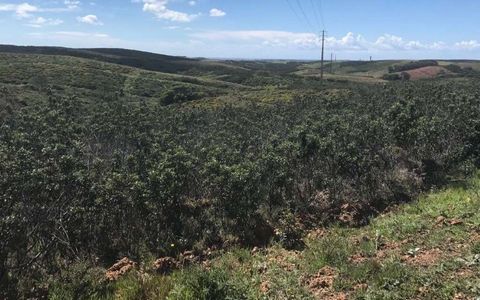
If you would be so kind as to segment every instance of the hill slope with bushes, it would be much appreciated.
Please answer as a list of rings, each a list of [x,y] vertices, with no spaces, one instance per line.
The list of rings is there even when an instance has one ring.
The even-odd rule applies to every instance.
[[[133,267],[123,276],[112,282],[105,279],[105,270],[88,271],[92,274],[88,281],[80,281],[74,270],[85,271],[83,264],[78,264],[63,273],[61,278],[54,281],[54,298],[63,299],[73,297],[88,286],[90,295],[107,299],[330,299],[474,299],[480,294],[480,200],[479,196],[480,180],[476,175],[473,179],[424,195],[415,203],[398,206],[372,220],[368,226],[357,228],[347,228],[339,225],[311,230],[303,239],[305,246],[300,250],[287,250],[278,243],[263,249],[234,249],[225,253],[219,252],[201,264],[179,269],[168,275],[159,275],[152,270],[154,265],[147,262],[142,265]]]
[[[473,174],[480,164],[480,91],[476,79],[466,78],[372,84],[331,81],[325,82],[290,74],[291,65],[272,67],[279,62],[236,63],[249,70],[245,78],[260,78],[264,81],[235,83],[205,74],[196,76],[161,73],[83,58],[30,54],[0,54],[0,101],[4,106],[0,121],[0,298],[13,299],[60,295],[58,289],[68,291],[72,275],[89,282],[91,273],[71,268],[80,262],[86,270],[103,270],[124,257],[143,265],[159,257],[161,265],[173,263],[188,252],[196,257],[223,249],[265,247],[273,243],[288,251],[308,249],[307,232],[338,222],[344,226],[364,226],[373,217],[394,205],[415,200],[423,192]],[[226,273],[198,273],[190,279],[193,286],[212,283],[215,294],[231,287]],[[339,263],[326,272],[335,277],[342,275]],[[76,291],[73,298],[87,297],[94,288]],[[395,280],[389,283],[393,289],[398,285]],[[184,291],[171,287],[181,296]],[[169,278],[155,277],[160,282]],[[238,75],[226,72],[225,77]]]

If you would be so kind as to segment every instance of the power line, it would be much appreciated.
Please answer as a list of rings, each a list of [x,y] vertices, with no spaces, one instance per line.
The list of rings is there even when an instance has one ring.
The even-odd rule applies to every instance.
[[[321,28],[321,24],[319,19],[319,15],[318,14],[316,5],[314,4],[315,2],[314,0],[310,0],[310,3],[312,7],[312,11],[313,10],[316,21],[317,24],[319,28]]]
[[[285,0],[287,3],[291,11],[293,11],[295,15],[300,22],[302,22],[302,20],[297,12],[294,8],[294,7],[290,2],[289,0]]]
[[[317,22],[320,28],[326,30],[325,22],[324,17],[322,4],[322,0],[310,0]]]
[[[314,12],[317,23],[320,27],[320,20],[321,18],[321,24],[323,25],[321,45],[321,62],[320,73],[321,71],[320,78],[323,83],[324,71],[324,59],[325,37],[326,33],[325,28],[325,24],[323,16],[323,11],[322,7],[321,0],[319,0],[319,6],[318,10],[320,14],[320,18],[317,12],[314,0],[310,0],[310,3]],[[299,0],[296,0],[296,3],[300,11],[304,18],[304,20],[307,24],[314,32],[316,31],[305,11],[302,5]],[[289,0],[285,0],[290,8],[294,13],[300,21],[301,18],[292,4]],[[331,72],[333,73],[332,65],[333,57],[333,52],[330,59],[331,67]]]
[[[323,9],[322,0],[318,0],[319,5],[319,9],[321,20],[323,27],[324,30],[326,30],[326,28],[324,18]]]
[[[296,2],[307,23],[312,30],[315,31],[314,26],[312,26],[312,24],[309,19],[303,8],[303,7],[300,2],[299,0],[296,0]]]

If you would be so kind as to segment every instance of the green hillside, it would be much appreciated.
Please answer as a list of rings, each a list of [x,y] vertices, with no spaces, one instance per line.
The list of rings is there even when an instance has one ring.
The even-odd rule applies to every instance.
[[[402,61],[376,62],[340,62],[343,74],[329,74],[326,81],[319,81],[317,62],[293,61],[214,61],[171,57],[127,50],[104,49],[22,48],[8,47],[0,55],[0,299],[312,299],[446,299],[478,296],[477,236],[478,226],[478,179],[463,187],[455,187],[476,175],[480,166],[480,90],[475,62]],[[409,81],[404,71],[419,76],[440,69],[451,72]],[[382,80],[385,74],[403,76],[401,80]],[[420,261],[433,255],[434,263]],[[446,245],[463,246],[451,251]]]
[[[215,72],[224,73],[228,71],[232,71],[236,68],[220,63],[206,61],[201,59],[192,59],[184,57],[170,56],[134,50],[118,49],[108,48],[104,49],[100,48],[90,49],[77,49],[57,47],[36,47],[22,46],[0,45],[0,52],[22,54],[39,54],[44,55],[67,56],[90,59],[99,61],[112,63],[154,71],[169,73],[192,73],[197,72],[206,73],[208,72],[217,73]]]
[[[11,111],[19,106],[43,101],[51,96],[74,97],[81,101],[95,102],[100,98],[120,97],[132,102],[148,101],[164,105],[189,101],[213,99],[236,90],[249,89],[243,85],[212,79],[208,76],[200,77],[156,72],[88,59],[65,56],[57,56],[30,54],[20,54],[0,53],[0,85],[1,89],[0,106],[3,112]]]
[[[205,62],[205,66],[221,65],[225,67],[221,72],[212,68],[202,73],[197,67],[199,60],[191,60],[187,71],[181,67],[177,70],[175,64],[184,58],[170,57],[160,55],[175,72],[171,73],[153,71],[143,68],[130,67],[123,62],[120,64],[105,62],[103,56],[92,59],[77,57],[77,50],[64,48],[4,47],[5,52],[0,52],[0,118],[20,107],[44,100],[51,96],[71,97],[94,104],[101,98],[121,98],[133,103],[145,101],[162,105],[190,102],[194,105],[215,106],[226,104],[243,105],[245,99],[262,102],[278,99],[292,100],[293,95],[316,93],[321,83],[313,78],[305,78],[291,74],[302,62],[243,61]],[[137,59],[143,59],[144,53],[122,50],[131,56],[140,55]],[[20,53],[9,53],[18,49]],[[329,87],[336,88],[333,82]],[[99,52],[108,50],[98,49]],[[24,54],[30,52],[36,54]]]

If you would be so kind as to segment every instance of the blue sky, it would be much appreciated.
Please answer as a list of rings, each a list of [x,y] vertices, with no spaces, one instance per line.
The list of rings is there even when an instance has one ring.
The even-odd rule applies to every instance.
[[[0,43],[23,45],[50,45],[72,47],[119,47],[193,57],[318,59],[320,41],[319,32],[325,25],[327,31],[326,48],[327,54],[334,52],[338,59],[368,59],[370,55],[375,59],[398,58],[463,58],[480,59],[480,1],[476,0],[271,0],[21,0],[0,0]]]

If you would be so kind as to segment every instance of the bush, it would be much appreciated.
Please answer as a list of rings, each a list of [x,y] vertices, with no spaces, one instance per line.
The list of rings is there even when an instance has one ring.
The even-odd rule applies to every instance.
[[[109,265],[125,255],[137,261],[147,253],[154,257],[175,256],[184,251],[199,248],[237,244],[247,245],[268,243],[272,227],[280,229],[280,241],[286,248],[294,248],[299,240],[301,226],[307,228],[338,220],[340,215],[359,225],[380,209],[397,202],[412,199],[422,188],[441,184],[462,165],[474,162],[480,165],[480,112],[478,84],[475,80],[449,81],[391,83],[383,85],[350,85],[351,92],[344,94],[305,96],[289,102],[279,101],[263,105],[246,101],[235,107],[201,108],[189,106],[164,106],[148,102],[133,102],[121,97],[105,97],[104,101],[86,102],[73,98],[51,96],[47,101],[15,110],[0,126],[0,200],[0,264],[2,291],[10,289],[22,299],[24,289],[14,290],[25,282],[42,287],[48,277],[56,275],[79,256],[97,257],[99,265]],[[336,261],[334,253],[324,253],[327,261]]]
[[[302,239],[303,237],[302,224],[300,224],[298,220],[296,220],[294,215],[290,212],[285,212],[278,217],[277,226],[275,232],[275,238],[285,249],[290,250],[299,250],[303,249],[305,245]]]
[[[391,81],[401,80],[401,76],[399,74],[393,73],[395,74],[384,74],[382,77],[382,79],[386,80]]]
[[[191,88],[183,86],[179,86],[172,89],[165,93],[161,100],[161,104],[164,105],[168,105],[190,101],[202,98],[202,96],[198,94]]]
[[[471,251],[474,254],[480,254],[480,242],[475,242],[477,243],[473,244]]]
[[[154,276],[147,274],[130,273],[117,281],[114,285],[114,294],[112,298],[118,300],[166,300],[173,287],[173,282],[169,277],[159,276]]]
[[[113,286],[106,280],[104,270],[97,268],[92,268],[92,265],[85,262],[79,262],[66,267],[49,283],[48,298],[53,300],[74,299],[104,299],[112,297],[113,293]]]
[[[411,76],[408,72],[401,72],[400,75],[401,79],[405,81],[406,81],[410,80]]]
[[[246,287],[239,286],[232,282],[230,280],[226,273],[219,269],[215,269],[208,271],[197,268],[181,272],[175,279],[176,284],[175,286],[168,296],[168,300],[238,300],[247,299]]]
[[[448,64],[450,65],[445,66],[446,69],[451,72],[456,73],[462,73],[462,68],[458,65],[452,64]]]

